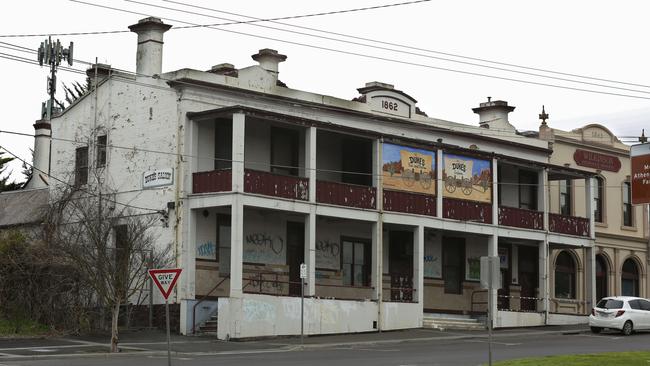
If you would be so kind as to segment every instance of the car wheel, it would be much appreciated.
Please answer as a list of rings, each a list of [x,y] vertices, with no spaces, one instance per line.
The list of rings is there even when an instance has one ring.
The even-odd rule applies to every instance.
[[[633,325],[631,321],[626,321],[621,331],[623,335],[628,336],[632,334],[633,330]]]
[[[591,332],[597,334],[601,332],[603,328],[599,327],[593,327],[592,325],[591,330]]]

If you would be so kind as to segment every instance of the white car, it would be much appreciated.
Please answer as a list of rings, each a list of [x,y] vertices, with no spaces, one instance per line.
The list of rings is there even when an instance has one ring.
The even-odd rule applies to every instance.
[[[597,333],[606,328],[619,330],[625,335],[629,335],[635,330],[650,330],[650,302],[646,299],[635,297],[619,296],[617,297],[608,297],[601,299],[593,309],[589,318],[589,324],[592,332]]]

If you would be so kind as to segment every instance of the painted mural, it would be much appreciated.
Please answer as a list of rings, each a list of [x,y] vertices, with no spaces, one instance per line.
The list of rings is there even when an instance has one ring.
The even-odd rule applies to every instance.
[[[436,152],[415,148],[385,143],[383,144],[382,179],[384,189],[388,189],[436,195],[436,175],[435,171],[436,157]]]
[[[464,156],[452,154],[444,154],[443,159],[444,170],[443,171],[443,180],[444,188],[443,193],[444,197],[476,201],[490,203],[492,199],[491,180],[491,166],[490,161]]]

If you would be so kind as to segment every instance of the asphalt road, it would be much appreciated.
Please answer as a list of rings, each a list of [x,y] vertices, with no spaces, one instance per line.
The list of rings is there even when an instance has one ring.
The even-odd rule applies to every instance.
[[[271,366],[280,365],[367,366],[464,365],[479,365],[487,362],[488,341],[482,334],[472,338],[452,339],[435,339],[399,341],[362,342],[350,345],[334,344],[310,344],[302,348],[298,345],[274,341],[256,344],[253,348],[242,345],[242,348],[216,352],[197,351],[174,355],[172,361],[173,365],[235,365],[260,365]],[[494,360],[550,355],[645,350],[650,350],[650,333],[639,333],[626,338],[614,332],[597,335],[582,332],[578,334],[498,334],[493,344],[493,354]],[[166,355],[158,351],[152,354],[149,350],[164,348],[162,343],[156,343],[154,348],[141,344],[137,348],[134,344],[129,352],[111,356],[90,355],[55,356],[32,360],[2,360],[11,352],[18,354],[20,350],[0,349],[0,366],[80,366],[84,365],[154,366],[167,364]],[[57,352],[67,345],[60,345],[52,351],[45,352]],[[87,344],[91,348],[97,346]]]

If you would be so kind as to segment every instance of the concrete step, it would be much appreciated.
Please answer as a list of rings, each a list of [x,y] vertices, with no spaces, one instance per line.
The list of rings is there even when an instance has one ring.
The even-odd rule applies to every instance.
[[[425,317],[423,320],[423,328],[445,330],[449,329],[458,330],[484,330],[486,325],[476,319],[470,318],[466,316],[446,317],[438,316],[433,317]]]
[[[474,324],[479,323],[477,319],[464,319],[444,318],[433,319],[429,318],[424,318],[423,321],[426,322],[440,322],[451,323],[470,324]]]

